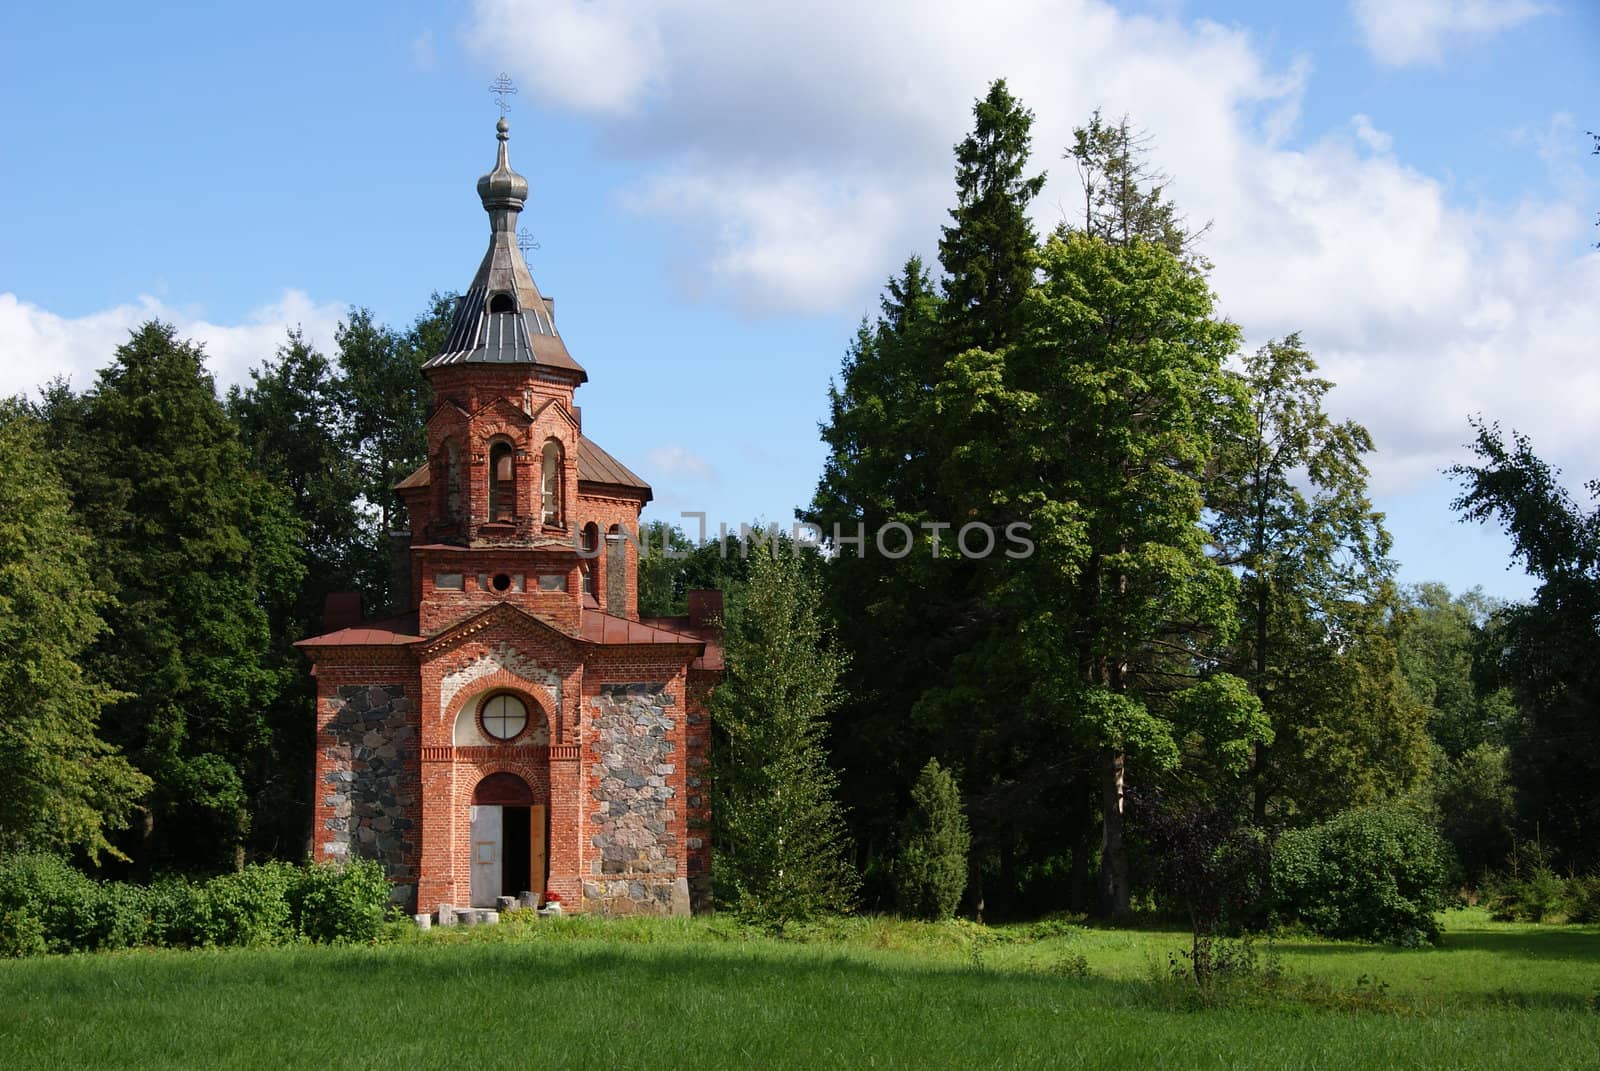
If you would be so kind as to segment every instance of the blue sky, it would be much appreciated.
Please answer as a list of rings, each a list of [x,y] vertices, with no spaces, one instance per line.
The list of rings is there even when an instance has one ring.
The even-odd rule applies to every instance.
[[[1037,114],[1036,159],[1052,176],[1037,213],[1050,226],[1073,198],[1060,147],[1096,105],[1148,128],[1179,204],[1214,227],[1207,241],[1220,305],[1256,343],[1298,329],[1338,386],[1332,407],[1375,433],[1374,489],[1394,531],[1403,580],[1437,579],[1513,597],[1529,591],[1498,534],[1455,523],[1441,467],[1460,457],[1473,411],[1526,430],[1577,481],[1600,473],[1600,255],[1593,250],[1600,170],[1582,133],[1600,123],[1600,10],[1579,0],[1376,0],[1300,5],[1236,2],[815,3],[798,9],[715,0],[482,0],[476,4],[32,5],[8,12],[0,39],[0,95],[8,104],[0,159],[0,392],[20,391],[57,372],[84,386],[132,324],[158,314],[206,343],[220,381],[237,381],[297,323],[323,343],[352,303],[397,323],[417,315],[431,291],[464,287],[482,254],[487,228],[472,185],[494,158],[489,81],[502,69],[514,76],[511,158],[533,187],[524,223],[542,243],[530,264],[590,382],[580,393],[587,432],[655,483],[654,515],[785,519],[811,492],[823,455],[815,430],[848,339],[885,278],[913,250],[931,257],[951,194],[950,149],[989,78],[1003,74]]]

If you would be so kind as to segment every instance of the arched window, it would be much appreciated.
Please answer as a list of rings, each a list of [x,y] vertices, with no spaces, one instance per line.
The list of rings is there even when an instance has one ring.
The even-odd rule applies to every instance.
[[[560,444],[554,440],[546,441],[542,454],[542,523],[546,525],[559,526],[562,522],[562,457]]]
[[[514,451],[510,443],[496,442],[490,447],[489,462],[489,521],[510,521],[514,519],[516,497]]]
[[[460,521],[462,509],[462,493],[459,446],[454,439],[449,439],[444,442],[443,454],[444,464],[439,483],[442,496],[442,515],[452,521]]]
[[[498,293],[490,301],[489,308],[490,314],[512,313],[516,311],[515,299],[509,293]]]

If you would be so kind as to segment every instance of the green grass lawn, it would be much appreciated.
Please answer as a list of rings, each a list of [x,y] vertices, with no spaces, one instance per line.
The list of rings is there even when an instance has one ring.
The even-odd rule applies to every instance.
[[[1288,982],[1273,989],[1233,985],[1208,1007],[1165,976],[1168,953],[1187,945],[1187,934],[1151,929],[1085,929],[1041,939],[1027,929],[916,925],[876,919],[847,920],[787,941],[751,936],[724,920],[566,920],[461,932],[436,931],[378,947],[308,947],[202,952],[156,951],[0,962],[0,1067],[382,1067],[387,1068],[752,1067],[1477,1068],[1600,1068],[1600,927],[1497,925],[1478,912],[1447,915],[1444,947],[1404,951],[1299,939],[1277,943]],[[1080,954],[1089,969],[1081,978],[1062,969]]]

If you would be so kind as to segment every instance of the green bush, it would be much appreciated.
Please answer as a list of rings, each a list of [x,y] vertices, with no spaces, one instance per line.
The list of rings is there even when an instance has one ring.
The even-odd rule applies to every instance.
[[[1272,866],[1272,896],[1275,914],[1281,921],[1302,923],[1317,933],[1329,937],[1410,945],[1438,941],[1439,931],[1434,915],[1449,904],[1449,891],[1455,865],[1449,848],[1430,824],[1409,811],[1369,808],[1344,812],[1321,824],[1284,833],[1277,843]]]
[[[328,942],[373,941],[383,934],[391,888],[377,862],[359,861],[340,866],[294,866],[282,863],[255,864],[201,883],[170,877],[148,886],[92,880],[58,857],[38,853],[0,857],[0,956],[104,950],[143,946],[204,947],[281,944],[299,939]]]
[[[1567,921],[1573,923],[1593,923],[1600,922],[1600,875],[1589,875],[1585,876],[1575,876],[1567,880]]]
[[[379,864],[369,860],[353,860],[341,865],[318,864],[299,868],[288,890],[288,902],[296,930],[310,940],[329,943],[368,942],[378,938],[388,913],[391,887]]]
[[[279,944],[295,937],[288,894],[304,870],[280,862],[248,866],[237,872],[212,878],[204,884],[199,902],[198,939],[192,943],[220,946]]]
[[[23,853],[0,858],[0,915],[14,915],[13,926],[21,933],[36,934],[50,953],[97,948],[95,916],[99,893],[97,884],[57,856],[38,853]]]
[[[894,870],[897,901],[901,914],[912,917],[941,920],[952,918],[968,881],[969,824],[961,808],[959,788],[951,774],[931,758],[920,774],[912,790],[912,807],[902,827],[900,849]]]

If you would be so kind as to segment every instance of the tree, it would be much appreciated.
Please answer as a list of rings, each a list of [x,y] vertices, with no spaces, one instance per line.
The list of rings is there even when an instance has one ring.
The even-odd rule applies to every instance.
[[[1528,437],[1512,431],[1509,443],[1498,425],[1476,420],[1473,448],[1479,463],[1453,465],[1449,471],[1463,486],[1453,506],[1467,521],[1498,521],[1511,540],[1514,555],[1540,583],[1530,603],[1504,609],[1496,618],[1498,656],[1490,669],[1490,685],[1508,686],[1522,718],[1509,740],[1512,777],[1523,823],[1534,824],[1561,864],[1582,869],[1600,863],[1600,625],[1600,505],[1584,509],[1563,485],[1560,472],[1537,456]],[[1600,479],[1584,485],[1591,501],[1600,500]]]
[[[375,559],[376,533],[357,501],[372,483],[348,448],[349,433],[339,384],[332,365],[295,329],[273,358],[252,371],[250,385],[231,388],[227,404],[254,469],[292,494],[295,512],[304,527],[306,578],[292,603],[273,621],[274,635],[287,642],[305,637],[318,628],[326,594],[371,586],[373,576],[385,573],[387,562]]]
[[[1237,340],[1237,327],[1213,317],[1209,288],[1165,247],[1138,239],[1125,246],[1080,233],[1052,236],[1042,255],[1044,280],[1031,301],[1028,336],[1006,363],[1006,395],[989,403],[1007,409],[1012,435],[1002,452],[1012,467],[991,480],[994,493],[1029,519],[1037,551],[998,594],[1020,606],[1019,645],[1033,662],[1028,700],[1038,715],[1064,725],[1072,741],[1098,756],[1102,821],[1101,906],[1108,914],[1126,913],[1130,891],[1124,827],[1124,794],[1129,753],[1155,771],[1175,766],[1180,753],[1166,705],[1201,677],[1206,648],[1232,632],[1237,587],[1231,574],[1207,553],[1208,535],[1200,524],[1203,488],[1225,429],[1239,429],[1245,418],[1239,386],[1222,369]],[[1252,726],[1249,711],[1240,710],[1231,723]]]
[[[824,744],[827,715],[835,704],[842,661],[825,632],[818,612],[818,591],[793,557],[751,556],[750,583],[729,602],[724,637],[726,676],[710,698],[715,733],[712,813],[716,824],[713,864],[718,899],[747,916],[775,924],[850,908],[857,880],[849,862],[843,813],[835,799],[836,777],[828,765]]]
[[[139,842],[129,853],[145,868],[164,862],[195,866],[238,865],[257,810],[252,805],[253,787],[269,765],[275,741],[268,712],[299,671],[273,659],[267,605],[293,597],[303,576],[299,525],[288,493],[256,473],[217,394],[200,346],[179,339],[173,327],[152,320],[133,332],[87,394],[76,398],[59,389],[47,396],[45,408],[78,516],[95,542],[96,582],[117,598],[104,612],[109,626],[85,655],[90,671],[127,696],[105,710],[103,730],[156,784]]]
[[[653,520],[643,527],[644,547],[637,560],[638,611],[642,617],[663,617],[681,615],[687,610],[686,599],[688,588],[684,581],[684,559],[696,548],[680,529],[662,520]]]
[[[1083,199],[1082,223],[1066,228],[1123,246],[1138,239],[1162,245],[1195,268],[1205,268],[1205,262],[1192,252],[1192,246],[1209,228],[1209,224],[1191,233],[1175,205],[1164,198],[1165,185],[1171,179],[1148,162],[1152,138],[1134,129],[1127,114],[1109,123],[1096,108],[1088,125],[1074,129],[1074,141],[1065,154],[1077,167]]]
[[[1151,794],[1139,798],[1141,817],[1151,854],[1156,888],[1166,903],[1181,907],[1189,915],[1193,937],[1189,958],[1193,976],[1201,990],[1209,989],[1216,971],[1215,940],[1220,925],[1246,917],[1269,888],[1271,854],[1266,832],[1251,822],[1246,796],[1234,788],[1200,799]]]
[[[341,407],[346,417],[347,446],[363,472],[362,497],[379,514],[369,553],[380,563],[388,561],[387,539],[403,508],[393,486],[426,460],[426,422],[432,414],[432,392],[420,369],[427,360],[442,352],[454,308],[454,296],[434,293],[427,308],[404,333],[376,323],[369,309],[353,308],[336,332]],[[376,609],[400,596],[389,592],[389,572],[380,565],[367,587],[368,602]]]
[[[124,696],[89,676],[80,664],[85,649],[106,630],[101,614],[109,601],[94,585],[88,563],[93,547],[70,517],[70,500],[50,462],[42,429],[18,402],[0,402],[0,698],[0,849],[80,850],[96,862],[102,854],[123,857],[108,837],[126,828],[152,783],[98,734],[102,710]]]
[[[1316,375],[1316,363],[1293,333],[1280,341],[1272,340],[1245,359],[1239,375],[1248,400],[1248,418],[1240,432],[1223,440],[1216,477],[1209,482],[1207,504],[1220,561],[1241,572],[1240,641],[1230,661],[1261,697],[1279,735],[1308,717],[1303,672],[1308,662],[1337,663],[1339,650],[1368,641],[1355,635],[1358,627],[1381,627],[1381,619],[1367,611],[1391,574],[1388,536],[1368,497],[1365,457],[1374,448],[1367,430],[1353,421],[1336,422],[1324,411],[1324,398],[1334,384]],[[1270,770],[1270,752],[1264,744],[1256,755],[1254,816],[1263,823],[1276,782]],[[1314,714],[1316,722],[1330,722],[1351,705],[1345,695],[1324,690],[1328,706]],[[1293,650],[1298,643],[1328,650]]]
[[[1014,342],[1021,328],[1020,308],[1034,280],[1037,239],[1027,208],[1044,186],[1045,174],[1027,175],[1033,115],[1010,94],[1004,79],[997,79],[973,109],[974,130],[955,147],[957,166],[957,202],[940,243],[940,259],[945,271],[943,311],[950,353],[974,347],[992,351]]]
[[[1429,733],[1448,759],[1455,759],[1480,746],[1502,744],[1515,729],[1516,711],[1508,688],[1486,686],[1486,678],[1493,673],[1484,663],[1495,647],[1497,627],[1494,618],[1505,607],[1476,588],[1454,597],[1442,583],[1423,583],[1404,590],[1390,626],[1405,678],[1418,699],[1430,707]]]
[[[930,758],[911,790],[911,807],[903,820],[895,875],[898,906],[903,915],[942,921],[953,916],[967,884],[970,834],[957,783],[949,771]]]

